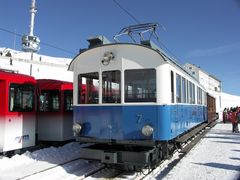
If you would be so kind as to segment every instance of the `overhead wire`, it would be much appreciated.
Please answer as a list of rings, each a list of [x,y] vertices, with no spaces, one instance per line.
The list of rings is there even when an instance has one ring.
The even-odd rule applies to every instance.
[[[112,1],[121,9],[131,17],[135,22],[140,23],[140,21],[133,15],[127,10],[119,3],[115,0]]]
[[[131,13],[118,2],[116,1],[118,0],[112,0],[115,4],[127,14],[132,18],[135,22],[140,24],[141,22]],[[171,51],[170,50],[170,49],[165,46],[159,39],[160,38],[158,38],[154,36],[158,44],[161,46],[174,57],[176,58],[174,59],[180,59]],[[163,27],[162,25],[163,29],[165,29],[164,25]]]
[[[75,55],[76,53],[65,49],[60,47],[54,46],[56,45],[52,45],[50,44],[45,42],[41,42],[42,45],[50,47],[64,52],[70,54]],[[6,32],[7,33],[12,34],[16,36],[22,37],[23,35],[9,30],[4,28],[0,27],[0,31]]]

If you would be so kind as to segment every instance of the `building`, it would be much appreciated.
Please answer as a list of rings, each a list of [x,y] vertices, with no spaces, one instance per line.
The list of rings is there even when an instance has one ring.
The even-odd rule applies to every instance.
[[[216,110],[219,115],[221,114],[222,110],[222,101],[221,97],[222,89],[222,82],[218,79],[212,75],[203,70],[198,66],[194,65],[195,64],[186,63],[185,65],[184,63],[184,68],[196,78],[200,83],[206,89],[208,93],[214,97],[215,97],[216,101]]]
[[[68,58],[53,57],[49,56],[42,55],[35,53],[19,51],[7,48],[0,48],[0,69],[8,70],[11,71],[15,72],[32,76],[37,79],[52,79],[65,81],[72,82],[73,80],[73,76],[72,72],[68,71],[68,66],[70,63],[72,59]]]

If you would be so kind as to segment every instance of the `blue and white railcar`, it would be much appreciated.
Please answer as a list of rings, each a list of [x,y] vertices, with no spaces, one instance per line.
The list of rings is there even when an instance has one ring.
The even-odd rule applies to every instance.
[[[152,47],[140,44],[120,43],[114,43],[110,44],[104,44],[90,48],[81,53],[74,58],[69,68],[74,74],[74,128],[76,139],[82,142],[100,143],[102,151],[97,150],[96,146],[90,150],[84,151],[82,156],[85,158],[97,159],[107,163],[124,163],[123,161],[137,164],[143,161],[149,162],[161,153],[156,149],[149,153],[134,156],[116,145],[121,145],[128,146],[133,145],[135,150],[142,146],[149,147],[156,147],[163,149],[162,145],[173,140],[185,132],[207,120],[206,98],[206,94],[203,87],[183,68],[159,50]],[[106,150],[101,144],[112,144],[116,152]],[[142,151],[146,152],[146,148]],[[143,160],[138,160],[144,157]]]

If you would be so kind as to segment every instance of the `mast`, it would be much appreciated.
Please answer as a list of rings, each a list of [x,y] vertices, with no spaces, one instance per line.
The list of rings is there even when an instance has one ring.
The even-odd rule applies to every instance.
[[[27,35],[23,35],[22,38],[22,49],[27,52],[35,52],[39,51],[40,47],[40,39],[36,36],[34,36],[33,31],[34,31],[34,27],[35,15],[37,11],[36,6],[36,0],[32,0],[31,7],[30,6],[30,11],[29,11],[31,15],[30,20],[29,30],[29,34]]]
[[[35,0],[32,0],[32,3],[30,9],[31,16],[30,25],[29,35],[32,36],[33,36],[34,24],[35,15],[37,11],[35,4]]]

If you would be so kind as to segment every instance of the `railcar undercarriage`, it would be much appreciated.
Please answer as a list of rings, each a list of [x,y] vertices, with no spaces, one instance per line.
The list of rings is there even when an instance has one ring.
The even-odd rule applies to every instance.
[[[205,128],[209,123],[204,123],[194,128],[190,131],[179,137],[171,141],[157,141],[154,146],[143,146],[131,144],[126,145],[124,144],[118,144],[117,142],[111,143],[98,143],[92,144],[88,146],[83,147],[80,152],[80,157],[84,159],[93,160],[97,160],[101,162],[110,166],[115,166],[123,168],[129,170],[135,170],[140,171],[144,168],[149,168],[151,169],[157,166],[162,160],[167,159],[172,155],[175,150],[182,148],[182,144],[186,143],[190,139],[195,136]]]

